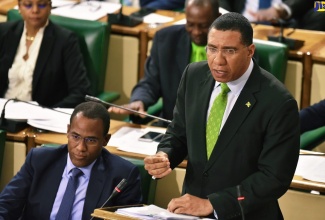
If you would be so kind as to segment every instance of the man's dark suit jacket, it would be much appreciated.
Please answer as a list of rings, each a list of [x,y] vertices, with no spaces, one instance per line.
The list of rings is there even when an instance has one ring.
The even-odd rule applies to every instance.
[[[300,113],[300,120],[301,126],[300,124],[301,133],[303,133],[307,131],[315,129],[320,127],[325,126],[325,99],[319,102],[301,110]]]
[[[146,108],[157,102],[161,96],[163,100],[163,108],[161,116],[166,119],[172,119],[173,115],[173,111],[176,101],[177,89],[183,72],[186,66],[190,62],[191,50],[191,41],[189,35],[186,30],[184,25],[175,25],[163,29],[157,32],[154,37],[150,57],[147,59],[145,67],[145,76],[135,87],[132,92],[131,98],[131,102],[133,101],[140,100],[144,102]]]
[[[292,13],[292,18],[294,18],[297,23],[294,23],[295,27],[297,28],[313,30],[325,31],[325,22],[321,22],[325,20],[325,13],[314,12],[314,1],[298,0],[283,0],[283,3],[287,5],[291,9]],[[245,7],[246,0],[219,0],[220,7],[232,12],[242,13]]]
[[[58,148],[53,148],[45,147],[32,149],[28,155],[24,164],[21,169],[0,194],[0,219],[17,219],[22,215],[23,219],[49,219],[57,191],[59,187],[64,169],[66,165],[68,152],[66,144]],[[82,219],[88,220],[91,218],[90,214],[97,208],[101,207],[108,198],[117,184],[124,178],[127,180],[127,185],[121,193],[104,206],[135,204],[139,204],[142,198],[141,194],[140,177],[138,168],[131,163],[117,156],[110,153],[103,148],[101,155],[97,160],[93,166],[86,194]]]
[[[247,220],[276,220],[283,219],[277,200],[286,192],[292,180],[298,159],[299,153],[299,119],[297,103],[290,93],[285,89],[284,85],[271,74],[262,69],[254,62],[254,67],[229,116],[223,127],[209,160],[207,160],[206,143],[206,129],[207,111],[211,93],[215,83],[208,66],[207,62],[191,63],[184,71],[178,92],[177,100],[174,112],[174,119],[167,129],[166,134],[159,146],[158,151],[165,151],[168,155],[173,169],[188,155],[188,161],[183,188],[182,192],[210,200],[220,220],[227,219],[240,219],[240,208],[238,204],[236,186],[241,185],[242,193],[245,198],[243,206]]]
[[[140,6],[143,7],[158,9],[171,10],[177,10],[184,9],[185,5],[185,0],[167,0],[169,1],[163,0],[140,0]]]
[[[62,28],[49,21],[48,25],[45,29],[44,34],[34,72],[32,86],[32,100],[37,102],[42,105],[49,107],[65,107],[72,108],[84,101],[85,94],[89,94],[90,88],[90,83],[87,77],[85,68],[77,37],[70,31]],[[24,21],[20,21],[0,23],[0,97],[4,97],[8,87],[8,72],[12,65],[15,57],[24,27]]]

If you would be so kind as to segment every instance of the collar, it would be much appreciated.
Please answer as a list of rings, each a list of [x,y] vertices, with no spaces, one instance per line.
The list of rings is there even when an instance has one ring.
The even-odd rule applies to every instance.
[[[70,158],[69,153],[68,154],[67,158],[66,173],[67,171],[66,175],[69,175],[71,170],[74,168],[78,168],[83,172],[85,177],[88,179],[90,179],[90,176],[92,168],[94,165],[97,159],[94,161],[89,165],[85,167],[76,167],[72,162]]]

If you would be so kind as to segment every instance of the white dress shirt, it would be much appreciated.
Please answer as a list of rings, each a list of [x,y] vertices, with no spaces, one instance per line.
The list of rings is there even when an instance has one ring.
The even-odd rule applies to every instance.
[[[9,69],[8,74],[9,85],[4,97],[7,99],[14,98],[25,101],[32,101],[32,89],[33,75],[41,44],[43,38],[44,30],[47,24],[43,27],[39,29],[32,43],[29,48],[28,54],[29,58],[25,61],[23,57],[27,54],[26,39],[27,32],[26,27],[25,23],[23,32],[19,43],[14,61],[11,68]]]

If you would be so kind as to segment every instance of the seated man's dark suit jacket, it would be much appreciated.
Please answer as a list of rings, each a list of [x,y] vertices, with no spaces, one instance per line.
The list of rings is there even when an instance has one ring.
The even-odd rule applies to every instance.
[[[157,32],[154,37],[150,55],[147,60],[145,66],[145,76],[135,87],[132,92],[131,98],[131,102],[133,101],[140,100],[144,102],[146,108],[147,108],[157,102],[161,96],[163,100],[163,108],[161,117],[171,120],[173,116],[173,109],[176,103],[177,89],[183,72],[186,66],[190,62],[191,50],[191,40],[185,28],[185,25],[175,25],[163,29]]]
[[[317,103],[305,108],[300,111],[300,123],[301,133],[303,133],[307,131],[315,129],[320,127],[325,126],[325,100],[321,100],[321,101]]]
[[[60,184],[63,172],[66,165],[68,152],[66,144],[58,148],[45,147],[32,149],[28,155],[24,164],[21,169],[0,194],[0,219],[18,219],[22,214],[22,219],[30,220],[31,219],[49,219],[58,188]],[[139,204],[142,198],[141,191],[140,174],[138,168],[131,163],[117,156],[110,153],[103,147],[101,155],[95,163],[92,169],[84,205],[82,219],[87,220],[91,218],[90,214],[97,208],[101,207],[109,197],[113,190],[124,177],[127,181],[127,184],[123,191],[104,206],[109,206],[133,204]]]
[[[48,25],[45,29],[34,71],[32,86],[32,100],[37,102],[41,105],[49,107],[63,107],[72,108],[84,101],[85,95],[90,93],[90,83],[87,77],[82,55],[80,51],[78,40],[74,33],[58,26],[49,21]],[[15,57],[24,27],[24,20],[19,21],[0,23],[0,97],[4,97],[8,87],[8,72],[12,65]]]
[[[207,160],[206,141],[206,130],[207,112],[211,93],[215,83],[207,62],[192,63],[185,69],[178,92],[177,100],[174,112],[174,119],[167,129],[166,134],[159,146],[158,151],[163,151],[167,153],[171,164],[171,168],[175,168],[188,155],[188,160],[183,188],[183,192],[209,200],[217,213],[219,220],[230,219],[242,220],[237,199],[237,185],[241,185],[242,194],[245,198],[242,203],[246,219],[251,220],[278,220],[283,219],[277,200],[286,192],[292,180],[299,155],[299,119],[297,103],[281,82],[276,79],[273,75],[260,68],[254,61],[254,66],[251,74],[242,90],[221,131],[216,144],[209,160]]]
[[[158,9],[173,10],[177,10],[184,9],[185,5],[185,0],[148,0],[140,0],[140,6],[143,7]]]

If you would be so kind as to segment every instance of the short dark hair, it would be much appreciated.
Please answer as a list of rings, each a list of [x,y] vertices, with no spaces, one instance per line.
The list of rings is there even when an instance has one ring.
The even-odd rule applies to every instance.
[[[235,12],[229,12],[218,17],[211,25],[209,31],[214,28],[215,29],[224,31],[228,31],[228,30],[232,31],[236,31],[240,32],[241,36],[241,42],[246,46],[250,46],[253,42],[253,30],[251,25],[247,18],[240,14]]]
[[[83,116],[88,118],[91,119],[101,119],[103,123],[103,127],[104,129],[103,133],[104,137],[108,132],[110,127],[110,116],[107,110],[102,104],[94,102],[84,102],[75,107],[75,108],[70,118],[70,124],[72,124],[73,118],[80,112],[82,112]]]
[[[218,0],[186,0],[185,2],[185,6],[186,8],[189,4],[197,6],[203,6],[207,4],[209,4],[211,6],[213,13],[214,16],[217,17],[219,16],[219,5]]]

